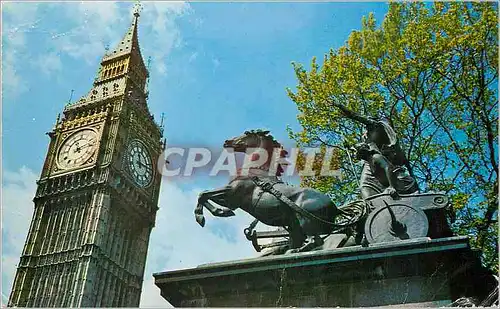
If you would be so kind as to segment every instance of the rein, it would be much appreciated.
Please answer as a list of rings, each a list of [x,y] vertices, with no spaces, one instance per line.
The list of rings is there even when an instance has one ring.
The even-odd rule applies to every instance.
[[[302,215],[311,219],[316,220],[321,222],[335,227],[339,227],[338,225],[332,222],[328,221],[316,216],[313,214],[300,207],[278,190],[274,188],[274,183],[269,182],[265,180],[263,180],[256,176],[252,176],[251,179],[255,184],[255,185],[259,187],[264,191],[269,193],[273,195],[282,202],[284,203],[292,209]]]

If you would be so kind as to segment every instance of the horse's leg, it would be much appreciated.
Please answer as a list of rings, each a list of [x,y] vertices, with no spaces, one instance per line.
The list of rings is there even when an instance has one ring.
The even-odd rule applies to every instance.
[[[221,210],[217,207],[207,201],[211,200],[215,202],[215,197],[218,197],[218,200],[223,200],[225,195],[232,187],[225,187],[223,188],[213,190],[205,191],[199,194],[198,200],[198,204],[197,208],[202,207],[199,205],[205,206],[213,215],[218,216],[230,216],[235,214],[228,210]]]
[[[199,225],[203,227],[205,224],[205,218],[203,214],[203,208],[204,206],[212,212],[213,210],[213,206],[209,203],[207,203],[207,201],[211,192],[217,192],[220,190],[214,190],[212,191],[208,190],[199,194],[197,205],[195,208],[194,212],[196,220],[197,221]]]
[[[290,224],[288,225],[288,229],[287,229],[290,235],[290,250],[289,251],[299,248],[302,246],[306,237],[305,236],[298,220],[295,215],[291,214],[290,215]]]
[[[203,227],[205,223],[205,219],[203,213],[203,207],[205,207],[215,216],[220,216],[225,217],[235,215],[230,209],[221,209],[211,204],[209,201],[213,196],[222,195],[226,193],[232,188],[229,187],[222,188],[213,190],[205,191],[200,194],[198,198],[198,202],[194,212],[195,214],[196,221]]]
[[[205,218],[203,214],[203,204],[200,203],[199,202],[195,208],[194,212],[196,221],[197,221],[200,226],[204,227],[205,223]]]
[[[217,203],[216,204],[223,207],[218,207],[209,202],[211,201],[214,202],[211,198],[206,201],[202,204],[211,212],[211,214],[217,217],[228,217],[233,216],[236,214],[229,208],[224,206]]]
[[[233,211],[232,210],[236,209],[235,205],[229,205],[227,199],[226,200],[227,195],[227,191],[222,191],[224,192],[218,192],[210,196],[206,203],[211,205],[213,210],[213,211],[210,212],[215,216],[222,217],[226,217],[233,216],[235,215]],[[209,201],[213,202],[217,205],[222,206],[222,208],[217,207],[213,207],[213,206]],[[209,209],[208,206],[207,209]]]

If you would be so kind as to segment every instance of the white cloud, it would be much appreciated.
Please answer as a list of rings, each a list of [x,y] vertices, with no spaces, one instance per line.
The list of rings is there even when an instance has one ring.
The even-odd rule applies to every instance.
[[[198,55],[198,52],[195,52],[191,53],[191,54],[188,60],[188,63],[192,63],[193,62],[197,59]]]
[[[21,253],[28,230],[33,210],[33,205],[32,200],[35,194],[36,188],[36,181],[38,176],[26,167],[22,167],[18,172],[3,171],[2,200],[2,219],[4,224],[2,226],[2,237],[6,236],[8,243]]]
[[[132,12],[133,4],[123,5],[119,2],[108,1],[94,2],[84,1],[80,2],[40,3],[12,3],[2,4],[2,16],[4,21],[2,30],[3,48],[2,71],[4,86],[3,91],[13,97],[26,91],[28,87],[19,73],[21,66],[28,63],[38,67],[45,65],[44,72],[49,75],[60,70],[60,56],[67,55],[75,59],[84,60],[89,65],[96,66],[97,62],[104,54],[106,44],[112,48],[121,40],[132,20]],[[161,74],[167,73],[166,58],[172,49],[181,45],[181,35],[176,23],[177,18],[191,11],[189,4],[180,1],[170,2],[146,2],[140,17],[139,36],[144,57],[152,56],[157,70]],[[31,32],[36,32],[37,36],[26,36]],[[35,43],[37,48],[27,48]]]
[[[2,303],[6,302],[10,293],[17,265],[23,248],[33,212],[33,204],[32,200],[35,193],[37,175],[27,168],[23,166],[19,171],[15,172],[3,171],[2,196],[2,289]]]
[[[26,44],[26,34],[34,30],[38,24],[37,15],[39,4],[35,3],[23,3],[1,3],[2,17],[2,91],[5,95],[14,98],[28,90],[28,86],[18,72],[19,61],[23,59],[26,51],[24,47]]]
[[[197,196],[202,189],[183,191],[173,182],[163,181],[156,223],[151,236],[141,299],[141,307],[164,307],[169,305],[160,295],[160,291],[154,284],[152,273],[184,268],[195,267],[200,264],[256,256],[252,246],[243,235],[243,228],[247,227],[253,218],[239,210],[234,218],[214,218],[207,212],[207,222],[205,227],[201,228],[195,221],[193,211],[196,204]],[[2,236],[3,240],[2,263],[2,298],[8,297],[11,289],[16,267],[20,257],[31,220],[33,209],[32,199],[35,193],[37,174],[24,167],[15,172],[4,171],[2,189]]]
[[[200,227],[195,221],[193,212],[196,205],[198,193],[209,188],[195,189],[187,192],[183,191],[170,181],[163,181],[156,226],[153,230],[151,238],[141,301],[141,307],[163,307],[168,304],[159,294],[159,290],[154,284],[152,273],[194,267],[206,263],[252,257],[256,255],[252,246],[243,234],[243,230],[254,219],[240,210],[235,217],[227,218],[214,218],[206,211],[206,224],[204,228]]]
[[[95,65],[95,61],[104,54],[106,44],[112,42],[118,42],[126,31],[126,22],[130,22],[130,16],[123,16],[126,14],[120,14],[120,10],[117,2],[85,2],[75,2],[58,4],[63,12],[63,19],[67,21],[71,21],[72,26],[68,29],[59,29],[52,37],[52,42],[47,42],[55,47],[55,49],[76,59],[82,59],[91,64]],[[69,24],[66,21],[65,25]]]
[[[37,16],[39,8],[39,3],[6,2],[8,3],[2,3],[2,11],[3,23],[2,36],[4,40],[6,39],[11,46],[20,47],[24,45],[26,41],[25,34],[34,30],[39,22]]]
[[[41,56],[40,55],[34,63],[34,65],[38,71],[39,70],[45,74],[45,75],[50,76],[61,71],[62,67],[62,62],[60,57],[60,53],[59,53],[52,52],[45,55]]]
[[[212,57],[212,59],[213,71],[214,71],[218,68],[220,64],[220,60],[218,58],[214,57]]]
[[[1,66],[2,68],[1,72],[2,76],[2,92],[6,95],[14,98],[27,90],[28,86],[25,80],[21,77],[16,68],[18,59],[18,52],[14,49],[5,49],[2,54],[2,62]]]
[[[146,2],[141,17],[140,23],[149,35],[147,40],[142,40],[143,36],[139,33],[141,44],[141,48],[144,54],[150,56],[154,59],[156,68],[160,74],[165,74],[167,70],[165,62],[166,58],[174,47],[179,47],[182,41],[181,34],[175,23],[177,18],[186,14],[189,14],[192,10],[188,3],[179,1],[169,2]]]
[[[65,32],[58,34],[55,40],[55,44],[60,50],[77,59],[81,58],[86,60],[90,63],[94,63],[95,59],[103,56],[105,44],[112,48],[121,40],[132,20],[133,4],[124,10],[118,6],[118,2],[84,2],[68,4],[64,4],[66,18],[74,21],[75,27]],[[179,1],[171,2],[144,2],[139,24],[139,39],[143,57],[152,56],[160,73],[165,73],[166,69],[165,60],[172,48],[179,46],[181,41],[180,32],[176,25],[176,18],[190,12],[190,6],[185,2]],[[78,13],[75,14],[75,8]]]

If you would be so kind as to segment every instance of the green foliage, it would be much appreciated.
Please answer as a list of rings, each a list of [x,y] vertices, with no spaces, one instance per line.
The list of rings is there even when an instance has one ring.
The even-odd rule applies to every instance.
[[[313,57],[309,71],[302,64],[292,63],[299,83],[296,90],[287,89],[289,96],[297,105],[299,112],[298,119],[303,129],[299,132],[288,132],[303,147],[353,144],[361,139],[362,127],[346,118],[331,103],[336,102],[358,112],[388,119],[397,132],[411,165],[411,171],[418,181],[421,191],[445,191],[451,196],[457,215],[455,226],[457,233],[474,235],[473,245],[483,250],[486,264],[493,269],[498,269],[498,237],[497,233],[498,203],[498,8],[496,3],[437,2],[431,5],[414,2],[410,3],[391,3],[387,14],[379,26],[372,14],[362,20],[361,30],[352,32],[345,45],[326,54],[321,65]],[[358,164],[354,172],[345,153],[337,158],[345,176],[342,180],[336,178],[304,177],[302,182],[330,194],[341,204],[358,192],[356,175],[360,173]]]

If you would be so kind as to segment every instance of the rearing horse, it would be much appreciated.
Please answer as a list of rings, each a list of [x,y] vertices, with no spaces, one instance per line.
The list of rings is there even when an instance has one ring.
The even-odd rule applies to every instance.
[[[296,251],[305,251],[323,243],[320,235],[329,234],[338,226],[332,223],[337,215],[341,213],[328,196],[316,190],[309,188],[302,188],[283,183],[279,177],[282,171],[281,164],[277,163],[276,173],[269,173],[270,169],[275,162],[271,151],[276,148],[282,149],[281,144],[274,140],[272,136],[268,135],[269,131],[253,130],[246,132],[242,135],[225,141],[224,148],[231,148],[236,152],[245,152],[251,148],[264,149],[268,154],[268,160],[260,166],[240,169],[237,176],[233,177],[226,186],[218,189],[202,192],[199,196],[197,206],[194,212],[197,221],[202,227],[206,223],[203,214],[203,207],[207,208],[216,217],[227,217],[235,215],[233,210],[240,208],[266,225],[284,227],[290,234],[290,248]],[[284,196],[289,201],[304,210],[298,211],[286,203],[260,184],[264,183]],[[286,156],[286,151],[282,150],[280,157]]]

